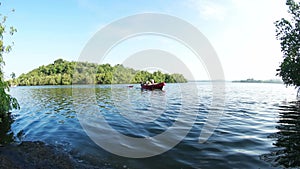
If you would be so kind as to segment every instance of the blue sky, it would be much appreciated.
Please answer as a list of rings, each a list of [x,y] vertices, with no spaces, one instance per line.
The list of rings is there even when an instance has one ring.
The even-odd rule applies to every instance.
[[[0,12],[8,16],[7,26],[13,25],[19,30],[12,38],[15,43],[12,52],[5,56],[6,65],[4,69],[7,77],[12,71],[18,75],[25,73],[39,66],[48,64],[59,58],[71,61],[76,61],[85,45],[92,36],[105,25],[124,17],[136,14],[148,12],[156,12],[171,15],[185,20],[198,28],[207,38],[213,46],[218,55],[224,70],[226,80],[231,80],[251,78],[260,79],[271,79],[276,78],[276,69],[282,59],[279,42],[275,37],[275,27],[273,22],[281,18],[287,16],[287,9],[285,5],[285,0],[189,0],[182,0],[124,1],[72,0],[49,0],[35,1],[31,0],[23,1],[12,0],[8,1],[4,1],[0,7]],[[202,65],[194,62],[185,58],[187,56],[178,56],[187,60],[187,65],[195,75],[195,79],[207,79],[208,77]],[[122,63],[124,56],[114,56],[104,61],[112,64]],[[174,47],[175,43],[168,41],[160,44],[166,44]],[[165,39],[147,38],[153,41],[166,41]],[[119,50],[126,49],[126,43]],[[14,13],[9,12],[11,8],[16,10]],[[172,50],[172,47],[166,47],[165,50]],[[130,43],[137,43],[139,40],[134,40]],[[144,44],[149,43],[145,37]]]

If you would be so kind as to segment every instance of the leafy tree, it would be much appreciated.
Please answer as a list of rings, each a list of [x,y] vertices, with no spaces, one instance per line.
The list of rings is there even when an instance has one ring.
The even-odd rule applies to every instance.
[[[278,40],[280,40],[281,47],[281,51],[283,54],[283,61],[277,70],[277,75],[281,77],[284,83],[288,86],[293,86],[297,87],[300,86],[300,1],[296,2],[293,0],[287,0],[286,3],[289,9],[288,12],[290,14],[291,18],[288,20],[284,18],[275,22],[276,30],[277,35],[276,36]]]
[[[182,82],[187,82],[183,75],[177,74],[165,74],[159,71],[155,72],[152,74],[146,71],[137,71],[131,68],[127,68],[120,64],[113,66],[109,64],[105,64],[99,65],[93,63],[79,62],[70,62],[60,59],[58,59],[53,63],[46,66],[41,66],[38,68],[33,70],[26,74],[21,74],[15,81],[20,85],[59,85],[82,84],[112,84],[137,83],[149,81],[150,79],[154,79],[157,82],[165,82],[169,83]]]
[[[12,48],[11,45],[5,43],[4,38],[6,36],[11,36],[17,31],[14,27],[10,27],[7,31],[7,28],[5,24],[7,17],[0,14],[1,19],[0,24],[0,121],[1,123],[3,118],[7,117],[7,113],[11,110],[15,108],[19,108],[19,105],[16,99],[7,93],[9,91],[9,87],[8,82],[7,83],[4,79],[3,67],[5,64],[5,63],[3,59],[3,55],[10,52]],[[1,6],[1,2],[0,4]]]
[[[174,81],[176,83],[186,83],[187,81],[183,75],[181,74],[180,74],[174,73],[176,74],[172,74],[171,77]]]
[[[16,77],[15,73],[13,71],[10,76],[11,76],[12,79],[15,79]]]
[[[164,75],[161,71],[157,71],[153,73],[153,78],[155,81],[156,82],[165,82],[165,73]]]
[[[166,74],[165,77],[165,81],[171,83],[176,83],[176,80],[174,78],[174,74],[173,76],[168,74]]]

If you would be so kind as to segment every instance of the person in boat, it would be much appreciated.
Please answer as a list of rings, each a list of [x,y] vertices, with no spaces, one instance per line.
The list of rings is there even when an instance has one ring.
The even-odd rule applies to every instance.
[[[143,82],[141,80],[140,84],[141,86],[145,85],[149,85],[151,83],[149,81]]]
[[[152,85],[155,84],[154,79],[150,79]]]
[[[149,80],[151,81],[151,85],[154,85],[159,84],[155,82],[154,79]]]
[[[142,82],[140,82],[141,86],[144,85],[154,85],[158,83],[155,83],[154,79],[150,79],[150,81],[146,81],[146,83]]]

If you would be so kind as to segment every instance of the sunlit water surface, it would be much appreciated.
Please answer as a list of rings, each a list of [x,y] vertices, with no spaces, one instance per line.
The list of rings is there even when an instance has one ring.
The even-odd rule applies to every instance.
[[[165,131],[177,120],[176,118],[180,112],[185,110],[197,114],[197,119],[187,136],[176,146],[164,153],[154,157],[139,159],[121,157],[110,153],[101,148],[90,139],[80,124],[78,118],[78,111],[75,110],[72,86],[51,86],[19,87],[11,88],[11,94],[18,99],[21,109],[13,111],[15,121],[12,125],[12,129],[18,141],[42,141],[48,144],[56,146],[69,154],[80,163],[86,163],[99,168],[104,166],[114,168],[222,168],[270,168],[295,167],[300,166],[299,162],[300,128],[299,104],[296,100],[296,89],[288,88],[281,84],[262,84],[226,83],[226,97],[224,113],[218,126],[211,137],[203,145],[198,142],[199,135],[207,117],[212,100],[212,88],[211,83],[167,84],[163,91],[141,91],[138,85],[131,88],[124,85],[75,86],[77,91],[81,91],[83,100],[88,101],[90,96],[84,91],[88,89],[94,89],[94,97],[99,110],[109,124],[120,133],[132,137],[141,138],[152,137]],[[123,140],[111,140],[115,144],[127,145]],[[194,94],[190,95],[195,85],[198,90],[197,99]],[[189,109],[182,110],[183,105]],[[97,122],[97,116],[92,120]]]

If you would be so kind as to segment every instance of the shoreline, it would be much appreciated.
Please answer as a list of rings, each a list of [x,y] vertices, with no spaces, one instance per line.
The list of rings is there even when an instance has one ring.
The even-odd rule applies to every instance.
[[[100,167],[98,166],[92,166],[83,162],[77,160],[72,157],[65,151],[61,150],[54,146],[45,144],[45,143],[38,141],[30,142],[32,141],[25,141],[17,145],[14,143],[0,146],[0,169],[12,169],[10,168],[18,169],[25,169],[29,168],[36,169],[34,168],[53,169],[53,168],[60,169],[74,169],[72,168],[81,169],[108,169],[107,166]]]

